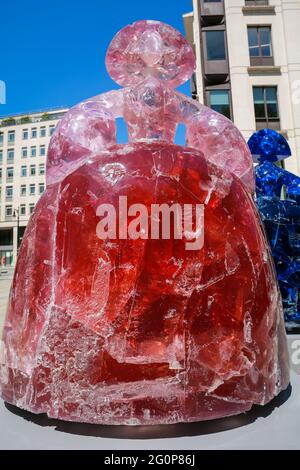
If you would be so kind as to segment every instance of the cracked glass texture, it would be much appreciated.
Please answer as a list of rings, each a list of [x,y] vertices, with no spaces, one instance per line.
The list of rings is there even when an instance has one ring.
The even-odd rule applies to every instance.
[[[66,420],[100,424],[152,425],[213,419],[247,411],[255,404],[265,404],[287,387],[289,380],[286,342],[280,298],[269,250],[253,200],[254,178],[251,154],[243,138],[232,122],[215,112],[177,92],[173,88],[189,78],[194,68],[193,54],[186,40],[175,29],[157,22],[140,21],[123,29],[113,40],[105,61],[113,78],[127,87],[91,98],[71,109],[59,123],[49,146],[47,166],[47,188],[37,205],[28,225],[21,246],[12,286],[1,348],[1,395],[8,402],[35,413],[46,413],[50,417]],[[184,239],[126,239],[102,240],[97,237],[97,207],[102,203],[116,205],[119,195],[128,197],[128,204],[203,204],[205,209],[204,244],[200,250],[186,251]],[[127,123],[130,143],[117,146],[115,120],[121,116]],[[173,145],[176,128],[179,123],[186,125],[186,146]]]

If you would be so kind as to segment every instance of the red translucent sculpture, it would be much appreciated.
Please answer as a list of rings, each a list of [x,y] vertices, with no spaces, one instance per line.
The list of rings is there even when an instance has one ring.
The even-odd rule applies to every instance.
[[[39,201],[25,233],[15,272],[3,336],[0,373],[2,399],[27,410],[66,420],[107,424],[154,424],[213,419],[247,411],[255,404],[265,404],[289,385],[289,377],[281,301],[268,248],[252,198],[254,185],[251,156],[240,133],[226,118],[177,92],[172,88],[188,79],[194,70],[194,57],[185,39],[171,27],[158,22],[140,21],[122,30],[113,40],[107,55],[107,68],[117,82],[128,87],[89,99],[70,110],[58,125],[48,150],[47,189]],[[148,238],[124,239],[118,231],[115,238],[100,239],[97,233],[99,204],[116,206],[125,195],[129,206],[140,204],[150,210],[153,204],[204,205],[204,240],[201,249],[186,250],[189,233],[183,232],[182,238]],[[130,144],[115,145],[115,119],[123,115],[128,127]],[[173,145],[174,134],[178,123],[184,123],[187,130],[187,147]],[[116,226],[127,229],[118,212]]]

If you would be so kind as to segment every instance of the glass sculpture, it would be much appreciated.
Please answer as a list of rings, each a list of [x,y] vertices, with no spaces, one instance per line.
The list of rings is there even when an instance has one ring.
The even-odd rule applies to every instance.
[[[257,203],[268,237],[271,247],[276,269],[283,302],[284,314],[287,328],[299,327],[300,323],[300,178],[275,164],[279,161],[289,157],[291,153],[288,143],[282,135],[271,129],[264,129],[253,134],[248,143],[251,152],[256,163],[256,187]]]
[[[109,74],[123,88],[88,99],[71,109],[59,123],[50,143],[47,164],[47,189],[37,204],[22,242],[11,291],[2,344],[1,365],[1,392],[3,400],[35,413],[46,413],[49,417],[88,423],[146,425],[207,420],[245,412],[255,404],[266,404],[289,384],[286,341],[280,297],[268,246],[252,196],[255,187],[252,158],[246,143],[233,123],[221,115],[174,90],[191,77],[196,64],[191,47],[180,33],[169,26],[157,21],[138,21],[120,31],[112,41],[107,52],[106,63]],[[144,229],[134,238],[124,236],[132,222],[139,226],[131,211],[127,219],[117,211],[118,233],[107,233],[107,239],[99,237],[97,226],[103,222],[98,207],[116,207],[125,197],[129,208],[157,206],[191,208],[190,217],[197,203],[204,211],[204,227],[183,230],[178,237],[172,228],[169,236],[147,237]],[[128,127],[129,143],[116,145],[116,120],[122,116]],[[186,146],[174,145],[174,133],[179,122],[186,126]],[[187,243],[199,238],[204,233],[203,244],[196,249],[187,249]],[[151,214],[146,220],[151,226],[163,217],[160,211],[155,221]]]

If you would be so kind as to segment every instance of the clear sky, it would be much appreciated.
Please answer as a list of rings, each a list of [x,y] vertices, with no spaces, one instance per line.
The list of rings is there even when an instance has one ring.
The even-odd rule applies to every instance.
[[[1,0],[0,5],[0,79],[6,82],[6,104],[0,104],[0,116],[62,106],[71,106],[84,99],[119,86],[108,77],[104,64],[105,54],[109,43],[116,32],[127,24],[140,19],[153,19],[163,21],[184,32],[182,14],[192,10],[192,0],[122,0],[43,0]],[[189,83],[181,90],[189,94]]]

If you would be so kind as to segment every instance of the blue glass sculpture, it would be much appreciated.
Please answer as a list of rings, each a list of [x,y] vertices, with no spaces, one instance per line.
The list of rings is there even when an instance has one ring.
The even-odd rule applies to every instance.
[[[253,134],[248,143],[254,162],[258,163],[255,169],[256,175],[256,189],[257,203],[271,247],[282,297],[286,324],[288,328],[300,327],[300,178],[275,164],[277,162],[290,156],[291,151],[287,141],[282,135],[270,129],[262,129]]]

